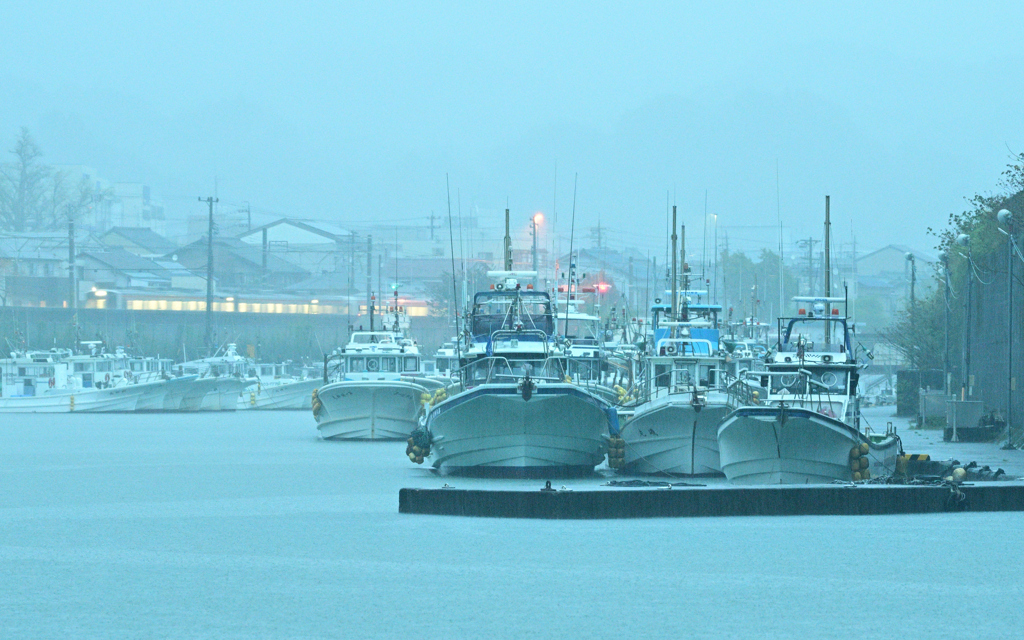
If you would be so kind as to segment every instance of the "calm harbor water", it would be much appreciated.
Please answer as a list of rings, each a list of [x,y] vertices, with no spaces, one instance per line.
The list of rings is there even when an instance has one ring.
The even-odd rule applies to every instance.
[[[539,481],[440,479],[404,458],[404,443],[337,443],[320,441],[308,412],[256,412],[223,415],[0,415],[0,638],[113,637],[247,638],[526,637],[536,639],[582,637],[930,638],[1018,638],[1023,621],[1024,571],[1019,534],[1024,518],[1015,513],[869,517],[722,518],[552,522],[398,515],[397,496],[402,486],[540,487]],[[604,481],[597,478],[554,482],[584,488]]]

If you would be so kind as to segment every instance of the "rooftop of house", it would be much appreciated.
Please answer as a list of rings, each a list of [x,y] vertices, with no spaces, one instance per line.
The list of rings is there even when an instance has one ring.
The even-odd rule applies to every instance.
[[[262,247],[251,245],[236,238],[223,237],[214,239],[214,253],[226,252],[244,262],[248,263],[254,269],[262,269],[264,256]],[[308,271],[281,257],[277,252],[268,251],[266,255],[266,267],[268,273],[306,275]],[[202,238],[179,249],[175,253],[183,260],[187,260],[189,255],[201,254],[203,258],[192,267],[201,271],[205,270],[205,257],[207,249],[207,238]],[[164,257],[173,259],[170,254]]]
[[[100,242],[108,245],[112,244],[111,240],[115,235],[127,240],[133,244],[142,248],[152,255],[165,255],[172,252],[177,248],[176,244],[158,234],[149,228],[141,227],[113,227],[99,238]]]

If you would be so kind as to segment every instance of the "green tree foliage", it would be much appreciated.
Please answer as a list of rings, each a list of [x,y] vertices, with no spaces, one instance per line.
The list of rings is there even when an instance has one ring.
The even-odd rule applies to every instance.
[[[945,316],[948,303],[951,371],[959,370],[959,346],[963,337],[965,314],[965,299],[968,277],[972,278],[975,288],[1006,272],[1005,256],[1007,239],[997,220],[997,212],[1002,209],[1009,209],[1017,220],[1024,220],[1024,153],[1013,157],[998,182],[1001,192],[989,195],[976,195],[968,199],[968,209],[960,213],[949,215],[945,229],[927,229],[937,240],[936,250],[948,266],[949,293],[946,291],[943,261],[937,264],[934,276],[939,282],[930,295],[917,301],[915,309],[907,308],[901,316],[882,333],[886,339],[915,368],[940,370],[943,366],[943,347],[945,331]],[[970,237],[969,246],[958,245],[957,238],[964,234]]]
[[[732,316],[735,321],[754,316],[766,321],[779,314],[779,255],[764,248],[755,261],[742,252],[722,252],[719,264],[719,300],[728,307],[732,307]],[[783,270],[784,296],[787,305],[792,297],[798,294],[798,278],[786,266]]]

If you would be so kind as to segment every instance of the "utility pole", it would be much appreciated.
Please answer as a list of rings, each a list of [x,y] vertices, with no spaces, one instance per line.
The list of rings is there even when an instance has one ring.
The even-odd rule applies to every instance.
[[[728,308],[729,302],[729,296],[727,286],[728,282],[727,277],[727,272],[729,252],[728,243],[728,233],[726,232],[723,239],[724,242],[723,253],[726,259],[722,266],[722,274],[723,288],[722,290],[724,306]],[[731,319],[731,311],[727,314],[727,318]]]
[[[69,272],[69,308],[77,309],[77,275],[75,267],[76,258],[74,213],[70,204],[67,208],[68,222],[68,228],[69,254],[68,258],[69,264],[68,268]]]
[[[718,251],[719,247],[718,242],[718,235],[717,214],[714,214],[715,221],[714,236],[714,255],[713,268],[714,290],[714,303],[718,305]]]
[[[806,247],[808,252],[807,259],[808,295],[813,297],[814,293],[813,246],[820,241],[810,237],[809,238],[798,241],[796,245],[802,248]]]
[[[351,232],[349,240],[349,258],[347,268],[348,273],[347,284],[346,304],[347,316],[347,332],[346,340],[351,334],[352,329],[351,312],[351,306],[354,295],[355,263],[355,254],[356,236],[355,232]]]
[[[372,273],[372,235],[367,235],[367,243],[366,286],[367,291],[366,294],[367,311],[370,319],[371,329],[372,330]]]
[[[266,289],[268,282],[268,256],[269,250],[268,229],[264,228],[262,231],[262,237],[261,286]]]
[[[209,208],[207,256],[207,283],[205,317],[205,344],[210,356],[213,352],[213,329],[212,325],[213,293],[214,262],[213,247],[214,221],[213,214],[214,204],[219,202],[219,198],[213,197],[209,197],[205,199],[199,196],[198,201],[207,203]]]
[[[537,274],[538,270],[538,238],[537,215],[540,215],[535,213],[531,218],[532,237],[532,269],[534,273],[533,282],[535,290],[537,288],[538,278]]]

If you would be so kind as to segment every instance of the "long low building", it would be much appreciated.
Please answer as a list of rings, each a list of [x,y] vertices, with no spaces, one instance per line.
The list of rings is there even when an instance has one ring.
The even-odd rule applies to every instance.
[[[352,297],[310,298],[284,294],[244,295],[220,293],[214,296],[212,310],[218,312],[242,313],[309,314],[329,314],[353,316],[367,315],[366,298]],[[191,290],[162,289],[158,290],[130,289],[94,289],[86,293],[85,308],[148,311],[187,311],[206,312],[206,294]],[[429,311],[427,300],[399,297],[398,304],[410,317],[426,317]],[[375,303],[375,313],[386,313],[395,301],[390,298],[379,305]]]

